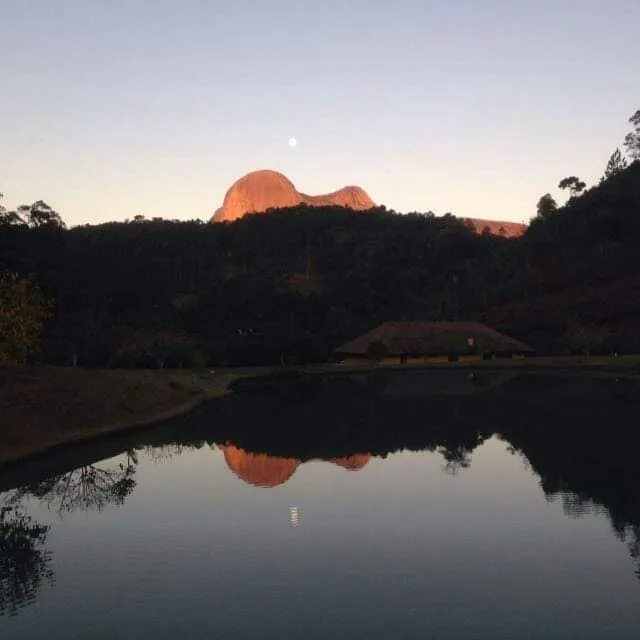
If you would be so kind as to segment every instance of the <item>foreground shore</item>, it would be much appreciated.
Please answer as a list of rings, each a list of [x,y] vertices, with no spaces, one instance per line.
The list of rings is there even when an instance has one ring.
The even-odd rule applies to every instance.
[[[0,465],[62,445],[148,425],[188,412],[204,401],[227,393],[228,384],[239,376],[229,372],[213,373],[172,370],[90,370],[75,368],[40,366],[31,374],[23,368],[0,369]]]
[[[269,375],[284,371],[265,367],[212,371],[153,370],[92,370],[46,366],[41,366],[32,374],[21,368],[0,369],[0,466],[62,446],[136,428],[142,428],[187,413],[205,401],[229,393],[229,384],[241,378]],[[293,369],[293,372],[315,375],[340,375],[377,369],[392,370],[446,369],[461,368],[466,370],[509,371],[516,373],[548,374],[640,376],[640,356],[616,357],[564,357],[493,361],[460,364],[388,366],[323,364]]]

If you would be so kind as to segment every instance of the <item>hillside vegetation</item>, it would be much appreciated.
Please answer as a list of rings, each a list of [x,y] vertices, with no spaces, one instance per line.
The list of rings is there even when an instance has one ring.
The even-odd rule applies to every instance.
[[[522,238],[476,233],[469,224],[455,217],[413,213],[403,215],[378,207],[362,214],[338,207],[311,207],[305,204],[221,224],[143,219],[67,229],[44,203],[36,203],[39,223],[19,224],[6,218],[0,232],[0,270],[34,278],[52,305],[38,357],[50,363],[107,366],[185,367],[326,361],[334,348],[385,321],[409,319],[438,320],[477,319],[528,343],[545,354],[638,352],[640,312],[640,161],[618,169],[600,184],[571,198],[563,208],[545,200]]]

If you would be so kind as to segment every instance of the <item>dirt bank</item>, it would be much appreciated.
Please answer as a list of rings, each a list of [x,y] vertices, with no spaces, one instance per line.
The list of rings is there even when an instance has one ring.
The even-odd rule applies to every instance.
[[[224,394],[229,383],[237,378],[237,374],[226,372],[212,374],[208,372],[132,370],[95,370],[42,366],[33,373],[26,372],[24,368],[0,369],[0,464],[45,451],[59,445],[153,423],[188,411],[207,399]]]

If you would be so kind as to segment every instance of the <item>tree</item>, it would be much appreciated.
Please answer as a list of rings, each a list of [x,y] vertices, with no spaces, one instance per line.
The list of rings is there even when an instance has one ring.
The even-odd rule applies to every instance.
[[[573,196],[576,196],[586,188],[586,184],[577,177],[575,176],[563,178],[559,183],[557,187],[564,190],[568,188]]]
[[[0,273],[0,364],[10,364],[24,361],[31,351],[37,347],[43,331],[45,321],[50,315],[51,305],[33,279],[21,277],[13,273]]]
[[[628,163],[626,159],[622,154],[619,148],[617,148],[610,157],[600,182],[601,183],[607,180],[626,169],[628,167]]]
[[[59,214],[55,211],[47,204],[43,200],[39,200],[30,205],[22,205],[18,208],[18,212],[21,218],[25,220],[30,227],[34,228],[45,227],[49,227],[62,229],[67,228]]]
[[[540,198],[537,204],[537,216],[542,219],[545,220],[549,218],[555,214],[558,208],[557,204],[555,200],[551,195],[547,193]]]
[[[16,211],[8,211],[2,207],[0,207],[0,226],[12,226],[21,225],[25,223]]]
[[[634,127],[632,132],[628,133],[625,139],[624,144],[630,157],[634,160],[640,160],[640,109],[638,109],[629,121]]]
[[[5,226],[12,226],[17,225],[24,224],[24,222],[17,212],[13,211],[8,211],[5,206],[0,205],[0,227]],[[0,200],[4,197],[2,193],[0,193]]]

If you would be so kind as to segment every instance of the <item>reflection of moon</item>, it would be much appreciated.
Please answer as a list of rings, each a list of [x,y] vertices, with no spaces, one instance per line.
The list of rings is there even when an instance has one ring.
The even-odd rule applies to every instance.
[[[289,146],[294,147],[297,145],[297,141],[296,138],[290,138],[288,142],[289,142]]]

